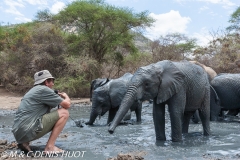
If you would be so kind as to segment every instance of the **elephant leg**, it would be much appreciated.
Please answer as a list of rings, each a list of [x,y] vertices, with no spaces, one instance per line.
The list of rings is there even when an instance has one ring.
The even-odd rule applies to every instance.
[[[201,110],[199,110],[199,115],[202,122],[203,129],[204,131],[204,135],[206,136],[210,135],[210,128],[209,119],[210,115],[208,115],[205,111]]]
[[[108,124],[113,121],[114,118],[118,110],[118,107],[114,108],[111,108],[109,111],[109,113],[107,123]]]
[[[225,115],[221,113],[221,106],[220,106],[213,102],[211,102],[210,108],[211,106],[210,113],[210,120],[213,121],[218,121],[219,119],[220,114],[223,118],[224,116]]]
[[[191,117],[193,122],[197,124],[200,120],[199,113],[199,112],[200,111],[196,110],[192,117]]]
[[[230,111],[229,109],[226,115],[231,116],[235,116],[239,113],[239,109],[231,109]]]
[[[221,109],[219,115],[218,121],[219,120],[221,120],[225,118],[226,118],[225,115],[227,113],[224,113],[228,111],[229,110],[222,108]],[[222,119],[220,119],[220,118],[221,118]]]
[[[141,118],[142,106],[142,102],[138,102],[138,106],[135,111],[137,122],[141,122]]]
[[[172,97],[170,98],[168,103],[170,116],[171,123],[172,137],[172,141],[176,142],[181,141],[182,141],[182,126],[184,113],[186,102],[186,94],[184,90],[182,90],[180,91]]]
[[[205,95],[204,100],[200,109],[199,110],[199,115],[202,122],[203,130],[205,136],[211,135],[210,134],[210,111],[209,113],[210,107],[209,108],[210,104],[210,98],[209,94],[210,90],[207,88],[206,87],[206,91]]]
[[[182,131],[184,133],[188,133],[188,130],[191,117],[194,115],[195,111],[191,111],[191,113],[189,110],[188,112],[184,112],[183,122]]]
[[[153,102],[153,118],[155,130],[156,138],[157,143],[159,141],[164,141],[166,140],[165,129],[165,103],[156,104],[156,97]]]

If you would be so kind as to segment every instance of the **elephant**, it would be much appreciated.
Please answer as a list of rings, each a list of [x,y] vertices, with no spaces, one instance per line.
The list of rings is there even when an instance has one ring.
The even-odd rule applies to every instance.
[[[106,78],[99,78],[92,80],[90,88],[90,100],[92,103],[92,92],[97,88],[101,86],[102,86],[110,81],[110,79]]]
[[[92,94],[95,89],[99,87],[104,85],[110,81],[112,79],[106,78],[99,78],[92,80],[90,88],[90,102],[92,102]],[[129,112],[125,115],[124,120],[125,121],[130,120],[131,118],[131,110],[129,110]],[[127,74],[124,74],[122,78],[125,78],[126,80],[132,76],[133,75],[129,73],[125,73]]]
[[[222,73],[215,77],[211,82],[212,87],[214,88],[219,98],[219,102],[220,104],[215,103],[211,103],[210,113],[211,115],[211,120],[215,121],[219,119],[218,115],[220,114],[221,110],[229,110],[230,114],[229,112],[228,115],[237,115],[240,108],[240,83],[239,78],[240,80],[240,74],[238,74]],[[211,100],[212,102],[212,98],[211,96]],[[215,102],[214,99],[213,102]]]
[[[100,86],[95,89],[92,94],[92,108],[89,121],[84,124],[90,125],[94,125],[93,124],[97,116],[103,116],[108,110],[109,112],[107,123],[108,124],[112,121],[116,113],[119,108],[121,102],[127,90],[129,83],[130,80],[133,75],[130,73],[125,73],[123,76],[117,79],[112,79],[103,85]],[[138,101],[135,101],[129,110],[129,112],[134,111],[135,111],[138,124],[141,120],[142,102]],[[129,118],[129,114],[124,114],[128,117],[126,118],[125,116],[125,120],[131,118]]]
[[[220,100],[214,88],[211,86],[210,90],[211,94],[210,92],[210,120],[212,121],[216,121],[218,119],[215,114],[214,112],[215,108],[216,108],[215,105],[219,105],[220,101],[219,103]],[[192,63],[196,64],[200,66],[207,72],[209,81],[211,85],[211,81],[217,76],[222,75],[222,74],[217,75],[217,74],[211,67],[205,66],[206,65],[200,63],[196,61],[189,61]],[[239,110],[240,109],[221,109],[227,111],[228,111],[226,115],[230,115],[235,116],[238,114]],[[192,120],[194,123],[198,123],[200,119],[198,113],[199,112],[195,112],[195,113],[192,118]],[[224,114],[222,110],[220,113],[221,116],[224,116]],[[214,113],[212,116],[211,117],[211,113]]]
[[[223,110],[226,111],[228,111],[226,115],[236,116],[239,112],[239,109],[229,109],[231,108],[226,109],[219,107],[215,107],[219,105],[220,101],[220,100],[217,93],[214,88],[214,87],[210,86],[212,87],[210,87],[210,119],[211,121],[215,121],[219,120],[220,116],[219,118],[218,114],[217,116],[215,112],[219,113],[219,115],[221,115],[222,118],[224,115]],[[211,85],[211,81],[217,76],[222,75],[227,73],[222,73],[217,75],[217,74],[211,67],[205,66],[206,65],[200,63],[196,61],[189,61],[192,63],[196,64],[200,66],[207,72],[209,81]],[[192,117],[192,121],[195,123],[198,123],[200,120],[198,112],[196,111]],[[219,108],[221,108],[221,111],[219,111]]]
[[[213,79],[213,78],[217,76],[217,74],[212,68],[205,65],[197,61],[188,61],[190,62],[197,65],[201,66],[206,72],[208,76],[209,84]],[[198,123],[200,120],[199,114],[197,110],[191,118],[194,123]],[[213,88],[211,86],[210,91],[211,93],[209,94],[213,97],[212,100],[217,101],[218,101],[218,97],[217,97],[215,92]],[[216,102],[211,102],[210,100],[210,106],[211,108],[211,104]]]
[[[167,104],[170,115],[171,127],[171,137],[173,142],[182,141],[182,133],[188,133],[189,122],[191,117],[197,109],[198,110],[201,118],[204,136],[210,135],[210,85],[205,71],[199,66],[186,61],[175,62],[167,60],[164,60],[147,66],[141,67],[136,71],[131,79],[130,84],[117,113],[108,130],[109,134],[113,134],[115,129],[134,101],[138,100],[142,101],[150,99],[153,99],[153,119],[155,128],[156,140],[156,144],[166,140],[165,131],[165,105]]]

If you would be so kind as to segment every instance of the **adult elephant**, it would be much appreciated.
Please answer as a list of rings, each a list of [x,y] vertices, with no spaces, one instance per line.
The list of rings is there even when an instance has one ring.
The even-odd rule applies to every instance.
[[[222,109],[224,110],[228,110],[233,111],[231,112],[237,111],[237,114],[240,107],[240,74],[233,74],[227,73],[225,74],[220,74],[214,78],[211,82],[212,87],[214,88],[220,100],[220,104],[214,103],[211,104],[211,120],[218,120],[218,116]],[[214,99],[213,102],[215,102]]]
[[[108,124],[113,120],[123,98],[127,91],[128,86],[130,80],[133,75],[130,73],[126,73],[121,77],[117,79],[113,79],[103,85],[100,86],[95,89],[92,94],[92,108],[89,121],[85,123],[88,125],[92,125],[97,117],[98,116],[103,116],[108,110],[109,112],[107,123]],[[135,111],[137,120],[137,122],[141,122],[141,117],[142,103],[139,101],[135,101],[131,106],[129,111]],[[128,113],[127,115],[127,119],[125,116],[125,120],[130,118]]]
[[[214,78],[215,76],[216,78],[217,74],[212,68],[205,65],[197,61],[188,61],[190,62],[197,65],[201,66],[205,71],[207,73],[209,82],[211,82]],[[212,101],[210,101],[210,108],[212,103],[216,103],[215,101],[218,101],[218,98],[214,89],[211,86],[210,90],[210,94],[211,92],[210,96],[212,97],[212,100],[214,100],[214,102]],[[191,118],[194,123],[198,123],[200,120],[199,114],[197,110],[192,117],[193,118]],[[211,117],[211,113],[210,116]],[[211,120],[211,118],[209,119]]]
[[[145,101],[143,100],[153,99],[153,117],[157,142],[159,141],[166,140],[165,131],[165,104],[167,104],[170,115],[172,135],[172,141],[182,141],[182,133],[188,133],[189,122],[191,117],[196,110],[199,110],[200,115],[203,127],[204,135],[210,135],[210,128],[209,124],[210,118],[210,86],[208,81],[206,72],[199,66],[186,61],[176,62],[165,60],[154,64],[139,68],[131,79],[131,83],[126,94],[123,99],[120,107],[113,121],[108,129],[109,133],[113,133],[115,129],[132,104],[137,100]]]

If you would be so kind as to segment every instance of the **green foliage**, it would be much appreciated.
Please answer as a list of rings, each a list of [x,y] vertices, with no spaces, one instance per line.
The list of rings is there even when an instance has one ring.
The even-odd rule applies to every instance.
[[[4,50],[4,47],[5,43],[6,43],[4,39],[5,37],[4,27],[0,26],[0,52]]]
[[[46,10],[38,11],[35,17],[36,19],[36,21],[46,21],[44,22],[48,21],[51,21],[52,19],[53,14],[51,13],[49,9],[44,9]]]
[[[222,32],[224,33],[219,34],[218,32],[211,34],[213,35],[213,39],[214,40],[210,41],[209,46],[205,47],[201,47],[197,48],[194,52],[195,60],[196,60],[202,63],[211,67],[218,73],[223,73],[221,72],[230,73],[239,73],[240,71],[240,53],[239,55],[240,47],[240,37],[239,33],[240,29],[240,7],[238,7],[231,15],[229,22],[232,24],[230,26],[225,29],[227,30]]]
[[[56,79],[54,87],[55,89],[66,92],[71,97],[88,97],[89,95],[89,91],[90,85],[89,80],[88,82],[84,76],[71,77],[67,76],[69,77],[63,77]]]
[[[26,81],[22,81],[19,75],[23,78],[23,77],[27,77],[26,71],[29,63],[32,59],[32,54],[28,52],[28,47],[31,47],[31,42],[32,38],[30,33],[31,31],[31,25],[27,24],[22,24],[24,25],[19,25],[7,27],[5,25],[3,32],[2,47],[3,51],[0,55],[0,70],[2,74],[0,76],[1,82],[6,85],[6,87],[12,90],[15,87],[19,85],[18,91],[23,91],[24,89],[22,88],[27,88],[28,85]]]
[[[153,63],[152,55],[148,53],[138,53],[131,55],[127,55],[124,60],[124,64],[123,73],[127,72],[131,72],[134,73],[139,67],[151,64],[152,63]]]
[[[240,59],[239,51],[240,49],[240,44],[239,46],[240,40],[240,36],[237,34],[228,34],[224,36],[219,36],[212,41],[210,43],[208,47],[203,48],[199,48],[195,51],[194,55],[196,56],[195,59],[196,60],[206,65],[210,66],[218,73],[224,72],[235,73],[240,71],[236,65],[235,62]]]
[[[61,25],[65,26],[64,29],[69,32],[76,35],[68,38],[69,43],[68,48],[71,53],[79,55],[88,55],[89,57],[94,59],[100,64],[104,63],[106,54],[110,54],[121,53],[121,54],[132,53],[138,51],[133,42],[134,35],[130,33],[131,29],[143,28],[150,25],[154,21],[149,17],[147,12],[142,12],[137,14],[132,12],[132,10],[125,8],[117,8],[113,6],[107,4],[103,1],[99,0],[77,0],[70,4],[56,16],[54,16],[54,20],[58,20]]]
[[[106,78],[114,77],[116,77],[114,78],[119,77],[121,71],[124,64],[124,56],[119,52],[114,52],[114,53],[106,55],[105,58],[105,63],[103,63],[101,69],[102,67],[103,71],[102,73],[104,73]]]
[[[8,49],[12,49],[10,50],[15,51],[17,47],[21,46],[20,45],[29,43],[31,40],[31,39],[27,25],[16,25],[18,26],[10,27],[1,27],[1,46],[1,50]]]
[[[90,83],[93,79],[100,78],[117,78],[128,72],[134,73],[140,66],[144,66],[158,61],[167,59],[176,61],[186,59],[193,55],[197,61],[213,68],[217,73],[226,72],[239,73],[240,71],[240,40],[239,28],[240,20],[240,7],[232,14],[229,21],[232,25],[227,28],[225,35],[215,36],[207,47],[201,47],[196,45],[196,40],[188,37],[182,34],[174,33],[163,36],[153,42],[141,35],[141,33],[146,27],[151,25],[154,20],[148,16],[148,12],[144,11],[139,13],[134,13],[132,9],[126,8],[118,8],[108,4],[103,0],[76,0],[71,3],[57,15],[53,15],[47,10],[37,12],[36,18],[35,22],[9,26],[0,26],[0,81],[8,90],[24,93],[33,86],[34,81],[33,78],[34,73],[43,69],[47,69],[56,77],[55,88],[66,92],[72,97],[89,97],[89,91]]]
[[[227,26],[227,30],[238,32],[240,31],[240,7],[239,6],[236,10],[236,11],[233,12],[231,16],[229,21],[231,24],[228,28]]]
[[[79,76],[80,75],[85,77],[87,81],[90,81],[94,79],[99,78],[102,74],[102,69],[101,65],[100,65],[94,60],[86,56],[79,57],[73,56],[68,56],[70,57],[66,57],[66,61],[68,65],[67,67],[68,69],[67,75],[71,75],[75,77]]]
[[[0,76],[1,81],[7,86],[11,86],[8,88],[14,88],[20,92],[24,92],[31,87],[33,83],[29,84],[25,77],[33,77],[34,73],[40,70],[47,69],[51,72],[55,73],[56,77],[64,75],[65,70],[67,70],[66,65],[63,54],[64,50],[64,42],[61,36],[61,31],[52,24],[44,23],[31,23],[20,25],[6,27],[5,34],[5,40],[4,51],[0,56],[0,70],[2,74]]]
[[[188,57],[193,51],[197,46],[196,43],[196,39],[191,39],[186,36],[182,34],[176,33],[172,33],[174,34],[169,34],[165,36],[159,36],[161,37],[157,40],[151,43],[152,52],[154,61],[156,62],[159,61],[166,59],[171,60],[179,60],[188,59]]]
[[[134,41],[135,33],[143,30],[145,26],[150,26],[153,21],[148,15],[147,11],[139,13],[134,13],[130,8],[117,8],[107,4],[101,0],[78,0],[71,3],[57,15],[53,15],[47,10],[37,12],[36,21],[18,25],[0,27],[0,70],[2,74],[0,76],[0,81],[10,90],[23,93],[33,86],[33,77],[34,73],[40,70],[47,69],[56,77],[56,82],[55,87],[61,90],[68,92],[70,96],[78,97],[79,96],[88,96],[89,92],[89,84],[92,80],[106,75],[110,78],[121,76],[126,69],[125,56],[136,55],[138,51]],[[132,64],[137,65],[137,61]]]
[[[82,51],[85,49],[83,47],[85,46],[79,45],[80,37],[75,34],[71,34],[67,36],[66,39],[68,45],[67,46],[68,53],[71,55],[82,56],[88,55]]]

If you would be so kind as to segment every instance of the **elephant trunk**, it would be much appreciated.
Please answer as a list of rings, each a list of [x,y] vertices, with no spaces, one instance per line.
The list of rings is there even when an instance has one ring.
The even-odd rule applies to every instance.
[[[96,119],[98,115],[98,111],[94,109],[92,109],[90,116],[90,118],[88,122],[86,122],[86,125],[93,125],[93,124]]]
[[[134,103],[137,92],[137,89],[138,87],[134,85],[130,85],[132,86],[129,86],[128,90],[123,99],[120,106],[118,111],[108,130],[110,134],[112,134],[117,126],[126,114],[130,108],[133,104]]]
[[[92,107],[89,121],[85,124],[89,125],[93,125],[94,121],[96,120],[97,116],[101,115],[102,111],[101,105],[100,107],[99,104],[96,102],[98,102],[95,94],[94,93],[93,98]]]

